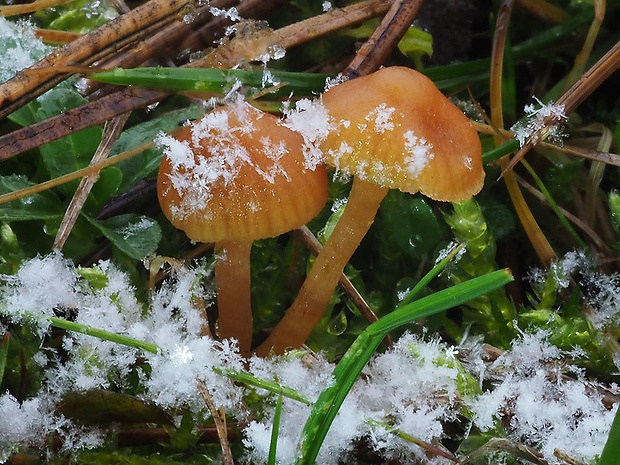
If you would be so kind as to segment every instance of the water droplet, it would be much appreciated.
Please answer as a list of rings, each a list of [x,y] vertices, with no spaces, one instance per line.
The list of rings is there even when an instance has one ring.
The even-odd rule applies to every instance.
[[[346,316],[344,311],[340,311],[331,319],[327,328],[328,333],[332,335],[338,336],[344,333],[346,329],[348,324]]]

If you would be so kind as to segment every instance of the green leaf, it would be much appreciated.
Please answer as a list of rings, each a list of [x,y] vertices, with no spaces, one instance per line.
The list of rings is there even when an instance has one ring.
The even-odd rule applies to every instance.
[[[417,63],[423,55],[431,56],[433,52],[433,39],[431,35],[419,29],[410,26],[403,37],[398,44],[398,49],[405,55]]]
[[[9,348],[9,344],[11,337],[11,332],[6,331],[0,343],[0,384],[4,376],[8,356]]]
[[[64,207],[56,196],[49,191],[44,191],[33,195],[2,204],[0,204],[0,221],[14,221],[43,220],[60,219],[64,214]],[[12,176],[0,176],[0,194],[6,194],[35,185],[22,176],[10,175]]]
[[[394,190],[389,192],[382,204],[379,213],[382,233],[386,240],[384,247],[393,248],[394,243],[401,250],[413,258],[419,258],[434,250],[442,237],[441,227],[431,208],[423,198],[405,195],[398,191]]]
[[[600,458],[599,465],[620,465],[620,407],[616,413],[609,434],[608,438],[604,447]]]
[[[51,178],[58,177],[85,167],[89,164],[93,154],[101,140],[102,130],[98,127],[90,127],[53,141],[40,147],[40,151],[43,163]],[[51,90],[42,97],[41,106],[36,113],[36,117],[40,121],[62,113],[68,109],[74,108],[87,103],[87,100],[74,90],[63,88],[56,88]],[[77,185],[78,181],[59,187],[65,194],[70,195]]]
[[[100,221],[93,219],[86,215],[84,215],[113,245],[132,259],[139,260],[150,254],[155,252],[162,236],[161,229],[158,223],[151,218],[143,215],[129,214],[124,214]]]

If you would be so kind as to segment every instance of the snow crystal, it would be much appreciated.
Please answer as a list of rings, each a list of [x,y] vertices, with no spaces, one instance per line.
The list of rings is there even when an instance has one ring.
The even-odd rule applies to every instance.
[[[373,447],[389,457],[424,457],[424,451],[417,446],[404,442],[383,427],[369,425],[373,421],[382,424],[389,422],[393,426],[423,440],[430,441],[443,437],[442,421],[455,418],[457,399],[461,399],[457,392],[457,380],[460,376],[454,351],[448,351],[446,346],[436,341],[425,342],[411,335],[404,335],[388,353],[375,356],[355,385],[339,411],[321,449],[317,463],[328,465],[340,463],[352,449],[355,441],[367,436]],[[293,358],[288,356],[273,360],[252,359],[251,371],[259,377],[276,380],[286,386],[292,387],[311,400],[315,400],[321,390],[329,386],[331,367],[320,358],[309,364],[299,357]],[[284,465],[295,463],[301,431],[310,410],[309,406],[284,398],[278,445],[278,462]],[[244,443],[250,450],[248,463],[264,462],[269,450],[269,438],[274,409],[270,408],[263,420],[252,422],[244,432],[245,438]]]
[[[386,103],[382,103],[368,114],[365,119],[365,120],[369,122],[374,123],[374,132],[381,134],[385,133],[387,131],[393,131],[395,126],[393,120],[393,116],[396,111],[396,109],[392,107],[387,107]]]
[[[322,4],[322,8],[323,12],[328,12],[332,7],[332,3],[328,1],[324,1]]]
[[[16,399],[9,394],[5,394],[0,397],[0,461],[4,462],[12,451],[11,446],[21,445],[36,446],[41,446],[52,427],[52,420],[49,416],[47,409],[43,404],[42,400],[38,398],[27,400],[20,404]]]
[[[558,105],[551,102],[547,104],[543,104],[540,100],[534,97],[540,107],[536,108],[533,104],[526,105],[524,109],[526,116],[524,121],[517,122],[511,129],[515,137],[519,142],[521,147],[528,142],[537,143],[543,139],[548,138],[556,143],[561,143],[564,137],[562,130],[558,125],[567,120],[564,105]]]
[[[557,463],[553,452],[558,449],[576,458],[579,462],[587,463],[600,453],[605,442],[615,411],[606,409],[596,392],[587,392],[586,385],[583,381],[563,377],[561,371],[563,353],[556,347],[547,342],[545,331],[534,334],[524,334],[521,339],[514,342],[511,350],[504,353],[492,364],[489,371],[496,384],[492,390],[483,394],[473,405],[474,423],[484,431],[494,428],[497,420],[503,417],[509,438],[536,447],[550,463]]]
[[[65,259],[58,252],[44,257],[40,257],[24,262],[16,274],[11,276],[2,276],[6,283],[2,295],[3,313],[14,323],[20,322],[26,319],[34,319],[42,330],[48,327],[47,316],[54,316],[55,310],[75,308],[79,301],[78,294],[75,287],[78,275]]]
[[[169,189],[174,190],[183,200],[171,209],[173,218],[182,219],[197,211],[208,212],[207,207],[213,196],[212,189],[215,184],[222,189],[232,185],[244,166],[251,166],[268,182],[273,184],[279,175],[289,180],[288,175],[279,162],[288,153],[288,149],[284,143],[266,137],[258,138],[264,149],[264,153],[272,162],[268,169],[259,169],[254,162],[244,139],[257,131],[253,120],[264,116],[245,101],[240,100],[227,106],[229,111],[233,111],[239,123],[231,124],[228,112],[216,109],[191,125],[191,143],[187,141],[180,141],[169,135],[163,134],[158,135],[155,141],[163,150],[172,167],[171,172],[167,174],[169,181]],[[209,156],[194,156],[192,146],[196,150],[208,149]]]
[[[323,163],[323,155],[321,151],[318,147],[334,128],[333,120],[326,108],[320,100],[301,99],[296,104],[295,110],[284,108],[285,118],[284,123],[286,127],[301,134],[304,140],[304,166],[308,169],[313,170],[319,165]]]
[[[35,36],[35,27],[26,21],[12,22],[0,16],[0,43],[3,45],[0,48],[0,82],[4,82],[12,77],[19,71],[31,65],[44,57],[51,49],[42,43],[42,41]]]
[[[408,154],[405,159],[405,163],[406,169],[412,177],[416,177],[419,175],[426,165],[434,156],[432,152],[433,147],[431,143],[420,137],[417,137],[412,130],[409,130],[404,133],[405,144],[405,148]]]
[[[223,9],[211,6],[209,10],[212,15],[216,17],[222,17],[227,18],[234,22],[241,21],[243,19],[235,7],[231,7],[227,9]]]
[[[593,310],[587,313],[587,317],[596,329],[603,330],[610,326],[618,325],[620,321],[620,273],[605,274],[599,271],[594,257],[588,256],[583,250],[569,252],[563,257],[553,262],[547,272],[536,268],[527,275],[531,282],[539,285],[544,284],[549,275],[560,289],[569,287],[572,278],[582,287],[585,295],[586,304]]]

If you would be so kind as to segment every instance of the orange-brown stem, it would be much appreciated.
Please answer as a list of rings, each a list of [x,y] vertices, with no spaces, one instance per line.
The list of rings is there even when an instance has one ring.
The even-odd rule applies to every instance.
[[[222,255],[215,261],[215,276],[218,294],[217,299],[219,318],[219,335],[221,339],[234,338],[238,340],[240,353],[248,356],[251,346],[253,326],[252,319],[250,277],[250,255],[252,242],[222,241],[216,244],[216,251]]]
[[[388,189],[355,177],[347,205],[333,232],[312,267],[295,301],[264,343],[259,346],[256,352],[259,356],[283,353],[286,348],[299,348],[305,341],[326,310],[330,299],[337,285],[341,273],[373,222],[381,202],[387,193]]]

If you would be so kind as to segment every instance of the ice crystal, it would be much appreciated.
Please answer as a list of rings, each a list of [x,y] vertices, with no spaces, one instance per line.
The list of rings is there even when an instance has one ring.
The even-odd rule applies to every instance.
[[[19,71],[31,65],[40,59],[51,50],[39,39],[35,35],[35,27],[26,21],[22,21],[15,23],[8,20],[0,16],[0,43],[2,43],[2,47],[0,47],[0,82],[4,82],[12,77]]]
[[[536,144],[542,140],[547,138],[555,143],[561,143],[564,138],[564,134],[560,125],[567,120],[564,105],[551,103],[545,104],[535,97],[535,99],[540,108],[536,108],[534,104],[529,104],[525,106],[524,111],[526,115],[524,121],[517,122],[511,129],[515,137],[522,146],[529,142]]]

